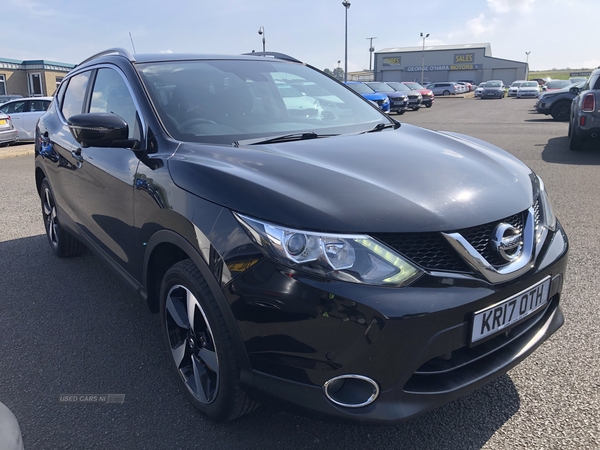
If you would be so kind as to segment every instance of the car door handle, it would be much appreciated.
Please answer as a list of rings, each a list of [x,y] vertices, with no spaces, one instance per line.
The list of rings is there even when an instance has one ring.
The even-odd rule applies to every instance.
[[[80,162],[83,162],[83,158],[81,154],[81,148],[77,148],[76,150],[72,150],[70,154],[74,157],[73,158]]]

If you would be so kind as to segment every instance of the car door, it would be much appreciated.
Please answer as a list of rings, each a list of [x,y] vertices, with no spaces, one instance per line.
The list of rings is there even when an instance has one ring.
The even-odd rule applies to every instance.
[[[18,137],[22,140],[34,140],[35,128],[38,120],[48,108],[51,101],[39,99],[34,100],[27,100],[26,103],[24,112],[22,114],[22,123],[23,135]]]
[[[134,238],[133,203],[134,179],[139,160],[131,149],[121,148],[84,147],[77,145],[74,151],[78,162],[73,174],[73,191],[76,199],[74,203],[76,220],[82,231],[98,249],[130,273],[133,262]],[[90,93],[88,113],[113,113],[125,120],[129,126],[129,138],[141,140],[139,115],[130,89],[121,71],[111,67],[102,67],[97,70]]]

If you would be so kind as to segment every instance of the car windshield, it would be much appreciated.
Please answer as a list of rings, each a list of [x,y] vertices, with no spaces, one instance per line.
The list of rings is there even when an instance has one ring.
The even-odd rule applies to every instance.
[[[519,87],[524,83],[519,81],[518,81],[511,83],[511,87]]]
[[[548,89],[560,89],[565,87],[572,83],[568,80],[554,80],[547,82],[546,85]]]
[[[533,81],[529,81],[531,82],[523,82],[520,87],[537,87],[539,86],[537,82]]]
[[[396,90],[386,83],[382,82],[367,82],[369,83],[365,83],[374,90],[378,92],[394,92],[392,91]],[[407,90],[409,90],[408,87]]]
[[[489,81],[485,83],[485,87],[490,88],[497,88],[501,87],[501,83],[498,81]]]
[[[417,88],[415,85],[415,87],[411,86],[408,86],[403,83],[397,82],[386,82],[388,83],[383,83],[388,85],[392,88],[397,91],[404,91],[402,92],[411,91],[417,89],[424,89],[421,87]]]
[[[378,123],[390,123],[389,119],[358,96],[350,92],[339,83],[306,66],[256,58],[251,60],[215,60],[173,61],[138,64],[137,68],[163,124],[171,136],[184,141],[231,144],[238,141],[294,133],[343,134],[368,130]],[[372,93],[372,89],[362,85]]]
[[[347,83],[347,86],[356,92],[360,94],[371,94],[375,93],[375,90],[365,84],[360,82],[355,82],[357,83]]]
[[[409,87],[410,89],[414,90],[425,89],[423,86],[418,83],[414,82],[398,83],[400,82],[388,82],[391,86],[395,88],[397,84],[402,84]]]

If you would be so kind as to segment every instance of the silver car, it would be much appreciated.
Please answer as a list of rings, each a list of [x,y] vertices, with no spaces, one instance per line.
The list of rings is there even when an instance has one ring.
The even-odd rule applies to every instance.
[[[434,95],[438,96],[439,95],[443,96],[454,95],[461,93],[462,89],[456,83],[452,82],[433,82],[426,87],[432,91],[433,91]]]
[[[18,137],[19,141],[33,141],[35,134],[35,127],[38,120],[45,112],[48,108],[52,100],[52,97],[33,97],[29,98],[21,98],[9,101],[0,106],[0,111],[10,116],[14,126],[18,133]]]
[[[10,116],[1,112],[0,113],[0,145],[6,145],[18,141],[18,133],[13,124]]]
[[[517,80],[512,83],[508,89],[507,94],[510,97],[516,97],[518,89],[524,83],[528,81],[526,80]]]

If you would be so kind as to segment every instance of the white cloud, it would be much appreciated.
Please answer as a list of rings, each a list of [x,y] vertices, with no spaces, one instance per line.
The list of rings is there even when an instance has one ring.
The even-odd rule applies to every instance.
[[[505,13],[513,11],[520,11],[524,12],[532,10],[534,6],[535,0],[487,0],[488,5],[491,10],[495,13]]]
[[[490,20],[485,18],[487,17],[483,13],[478,16],[472,19],[467,22],[467,26],[470,32],[475,36],[479,36],[484,34],[493,32],[495,27],[495,20]]]

